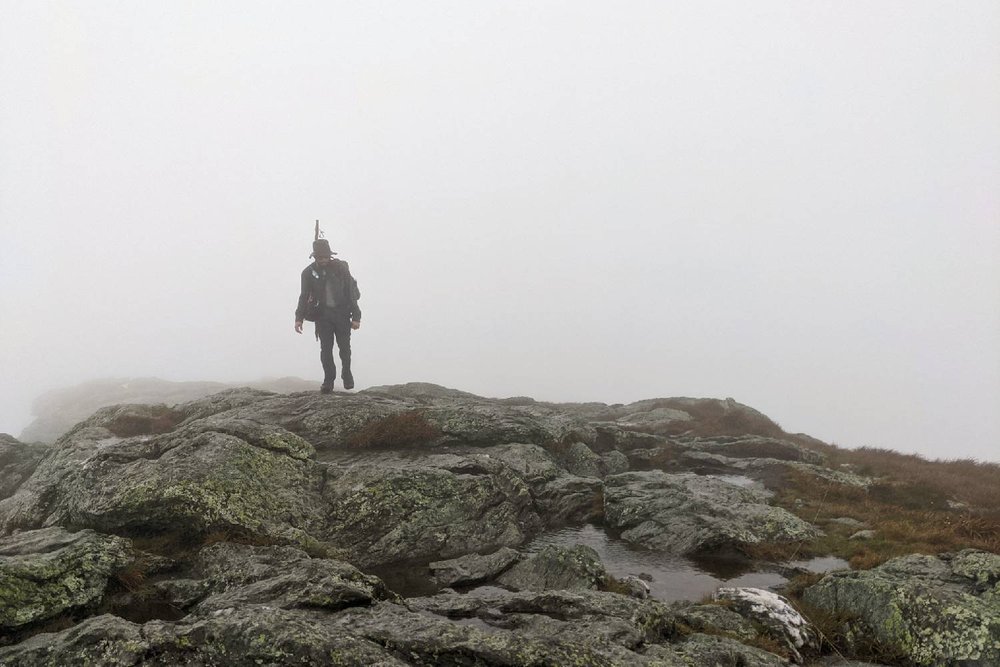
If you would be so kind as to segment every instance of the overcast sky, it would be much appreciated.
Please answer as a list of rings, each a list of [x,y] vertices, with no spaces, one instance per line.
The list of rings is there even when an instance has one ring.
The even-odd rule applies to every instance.
[[[289,375],[321,380],[317,342],[293,332],[293,311],[316,217],[359,281],[365,318],[353,340],[357,386],[425,380],[491,396],[528,395],[544,400],[624,402],[660,396],[731,397],[762,410],[785,427],[849,447],[872,445],[936,457],[1000,458],[1000,2],[596,1],[310,2],[56,2],[0,0],[0,429],[17,435],[30,419],[29,403],[41,391],[99,377],[157,376],[169,379],[235,381]]]

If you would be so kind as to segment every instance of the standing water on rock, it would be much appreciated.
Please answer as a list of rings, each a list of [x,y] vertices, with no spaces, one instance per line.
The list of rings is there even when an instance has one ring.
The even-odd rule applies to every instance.
[[[581,544],[591,547],[597,552],[609,573],[617,577],[632,575],[649,580],[650,596],[660,601],[697,600],[723,586],[744,586],[773,589],[785,583],[787,579],[779,573],[752,571],[746,562],[729,559],[707,559],[699,560],[637,548],[620,539],[611,536],[598,526],[590,524],[578,527],[570,527],[543,534],[525,547],[525,552],[534,553],[549,545],[566,546]]]

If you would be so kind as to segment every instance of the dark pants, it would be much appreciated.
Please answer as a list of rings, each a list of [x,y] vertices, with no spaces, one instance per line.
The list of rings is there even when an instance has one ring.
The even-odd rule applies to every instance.
[[[320,357],[324,372],[324,385],[332,387],[336,379],[337,371],[333,356],[333,347],[336,340],[342,367],[342,377],[351,377],[351,348],[350,344],[351,332],[351,320],[347,317],[320,317],[316,323],[321,349]]]

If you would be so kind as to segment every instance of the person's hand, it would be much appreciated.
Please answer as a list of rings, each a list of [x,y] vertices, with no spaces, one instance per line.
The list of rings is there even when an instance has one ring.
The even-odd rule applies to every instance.
[[[301,334],[303,329],[303,321],[301,320],[296,320],[295,323],[295,332],[299,334]]]
[[[352,321],[351,323],[351,327],[353,330],[357,330],[361,327],[361,322],[359,321]]]

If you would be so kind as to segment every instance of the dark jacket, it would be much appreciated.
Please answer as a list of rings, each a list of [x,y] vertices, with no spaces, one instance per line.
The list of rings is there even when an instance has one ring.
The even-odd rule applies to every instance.
[[[356,281],[350,273],[348,263],[337,259],[333,259],[326,267],[321,267],[314,262],[303,270],[301,276],[301,288],[295,313],[295,321],[302,321],[310,310],[319,315],[328,314],[334,317],[342,317],[357,321],[361,320],[361,311],[357,302],[360,297],[360,292]],[[328,300],[332,298],[336,305],[331,308],[327,306]],[[319,304],[318,308],[311,304]]]

